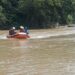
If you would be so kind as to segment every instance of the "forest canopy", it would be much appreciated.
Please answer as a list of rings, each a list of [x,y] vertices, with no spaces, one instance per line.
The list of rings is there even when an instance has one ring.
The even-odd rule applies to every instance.
[[[60,25],[65,25],[70,23],[74,23],[75,21],[75,0],[0,0],[0,29],[8,29],[13,26],[17,27],[17,28],[21,25],[30,27],[31,28],[47,28],[54,27],[58,24],[57,23]]]

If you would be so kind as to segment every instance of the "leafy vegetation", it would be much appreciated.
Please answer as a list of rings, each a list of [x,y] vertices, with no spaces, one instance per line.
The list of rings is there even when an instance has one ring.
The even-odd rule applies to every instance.
[[[27,26],[31,28],[46,28],[55,27],[58,22],[61,25],[65,25],[70,23],[74,23],[75,22],[71,22],[75,20],[75,0],[0,0],[0,29],[8,29],[13,26],[17,27],[17,28],[21,25]]]

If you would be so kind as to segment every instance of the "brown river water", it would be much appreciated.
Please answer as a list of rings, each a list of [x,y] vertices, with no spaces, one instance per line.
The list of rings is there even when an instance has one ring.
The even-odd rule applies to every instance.
[[[75,34],[72,34],[68,35],[58,36],[45,38],[35,39],[20,40],[18,39],[3,39],[5,40],[1,39],[0,42],[0,75],[75,75]],[[38,34],[37,30],[36,32],[33,32],[32,30],[32,34],[35,33],[33,34]],[[50,32],[52,33],[54,33],[50,31],[47,31],[49,35]],[[57,30],[57,32],[59,31],[60,33],[60,30]],[[63,29],[62,32],[64,31]],[[46,33],[46,30],[45,31]],[[42,34],[42,31],[41,32]]]

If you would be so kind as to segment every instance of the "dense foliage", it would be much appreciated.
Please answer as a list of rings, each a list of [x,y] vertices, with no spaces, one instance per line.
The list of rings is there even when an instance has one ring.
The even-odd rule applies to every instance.
[[[0,0],[0,29],[8,29],[13,26],[16,26],[17,28],[21,25],[27,26],[31,28],[46,28],[53,27],[57,25],[57,23],[61,25],[69,24],[70,23],[74,23],[75,15],[75,0]]]

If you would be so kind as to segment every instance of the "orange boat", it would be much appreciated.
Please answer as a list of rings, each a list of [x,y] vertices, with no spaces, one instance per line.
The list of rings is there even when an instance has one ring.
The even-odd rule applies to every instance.
[[[11,38],[22,39],[26,39],[31,37],[27,34],[22,32],[19,32],[21,33],[17,33],[16,35],[8,35],[7,38]]]

